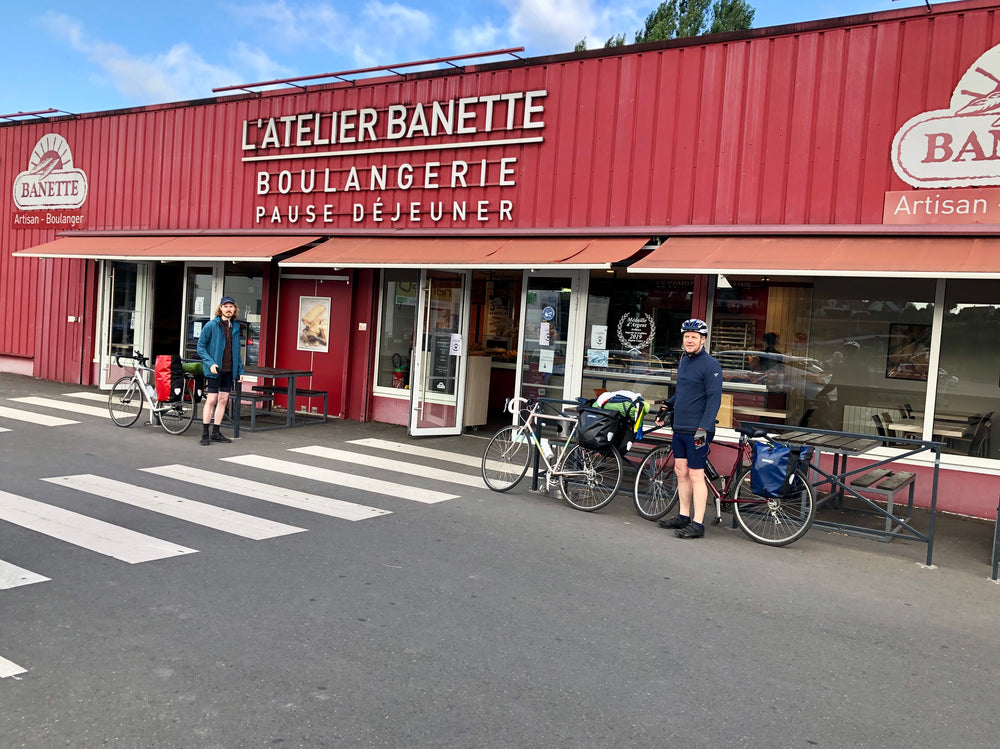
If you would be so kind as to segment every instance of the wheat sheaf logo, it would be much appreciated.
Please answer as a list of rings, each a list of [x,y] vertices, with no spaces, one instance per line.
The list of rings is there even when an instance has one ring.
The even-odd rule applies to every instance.
[[[22,210],[76,209],[82,206],[86,199],[88,184],[85,171],[73,167],[72,153],[67,142],[61,135],[50,133],[41,137],[32,151],[27,170],[19,173],[14,182],[13,195],[15,205]]]
[[[892,162],[897,175],[905,182],[915,187],[952,187],[1000,185],[1000,100],[1000,45],[981,55],[960,79],[953,92],[949,108],[924,112],[908,120],[895,135],[892,146]]]

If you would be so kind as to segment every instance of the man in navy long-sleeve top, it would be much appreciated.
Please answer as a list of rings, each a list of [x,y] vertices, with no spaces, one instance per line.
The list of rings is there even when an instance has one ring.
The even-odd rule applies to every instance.
[[[675,529],[675,535],[681,538],[699,538],[704,536],[704,523],[708,494],[705,478],[705,469],[710,444],[714,438],[716,421],[721,403],[723,380],[722,369],[718,361],[704,350],[709,327],[701,319],[689,319],[681,325],[683,352],[679,362],[675,394],[668,402],[673,408],[673,449],[679,496],[679,513],[673,517],[658,521],[661,528]]]

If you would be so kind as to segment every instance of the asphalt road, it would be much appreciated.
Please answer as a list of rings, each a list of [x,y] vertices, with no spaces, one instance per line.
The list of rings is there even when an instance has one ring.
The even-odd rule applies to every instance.
[[[76,395],[83,389],[0,374],[0,482],[7,514],[23,500],[43,515],[56,507],[189,550],[133,564],[0,518],[0,561],[49,579],[0,590],[0,670],[18,671],[0,679],[1,747],[720,747],[996,747],[1000,653],[1000,587],[987,580],[992,524],[946,519],[940,523],[934,569],[923,569],[924,546],[906,542],[887,544],[818,531],[785,549],[763,548],[729,528],[711,528],[704,540],[682,541],[638,518],[625,495],[597,514],[582,513],[522,486],[507,495],[422,475],[408,463],[476,478],[479,469],[418,453],[423,447],[476,458],[486,443],[475,436],[411,440],[397,427],[345,423],[245,435],[231,445],[198,446],[195,430],[179,438],[140,423],[125,431],[101,417],[15,400],[29,395],[100,406]],[[87,474],[140,487],[136,495],[165,497],[163,510],[188,512],[185,499],[271,521],[272,536],[256,540],[81,490]],[[314,504],[331,497],[379,511],[356,521],[187,482],[141,469],[177,464],[310,494]],[[313,445],[393,462],[370,466],[295,450]],[[45,426],[4,416],[3,407],[72,419],[76,424]],[[390,495],[351,486],[360,476],[382,479],[400,488]],[[400,498],[409,486],[453,496],[434,503]],[[259,467],[291,464],[290,474]],[[385,442],[402,443],[406,452],[388,451]]]

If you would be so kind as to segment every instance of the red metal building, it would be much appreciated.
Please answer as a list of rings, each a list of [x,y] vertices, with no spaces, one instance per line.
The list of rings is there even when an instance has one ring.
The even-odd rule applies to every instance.
[[[329,391],[331,415],[408,424],[412,434],[448,433],[479,423],[512,392],[572,395],[623,386],[654,394],[668,386],[677,320],[699,313],[711,321],[711,345],[727,368],[727,413],[720,426],[749,417],[875,432],[909,411],[928,415],[897,427],[946,440],[954,497],[942,497],[942,508],[986,517],[993,513],[1000,445],[988,432],[1000,395],[1000,360],[987,333],[1000,306],[997,223],[1000,212],[1000,107],[1000,4],[967,0],[769,29],[563,55],[278,87],[251,84],[235,95],[125,110],[0,123],[0,292],[0,369],[61,381],[103,385],[115,378],[114,353],[189,353],[222,292],[236,296],[251,327],[247,360],[315,371],[312,387]],[[778,376],[763,370],[760,353],[768,339],[793,358]],[[322,335],[303,321],[321,307]]]

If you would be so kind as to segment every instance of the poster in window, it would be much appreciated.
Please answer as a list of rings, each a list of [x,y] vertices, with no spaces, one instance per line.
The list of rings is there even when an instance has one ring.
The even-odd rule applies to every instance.
[[[331,301],[331,297],[312,297],[302,296],[299,301],[299,313],[297,350],[327,353],[329,346],[328,338],[329,334]]]
[[[886,378],[926,381],[928,377],[931,330],[931,326],[916,324],[890,324],[886,371]]]

